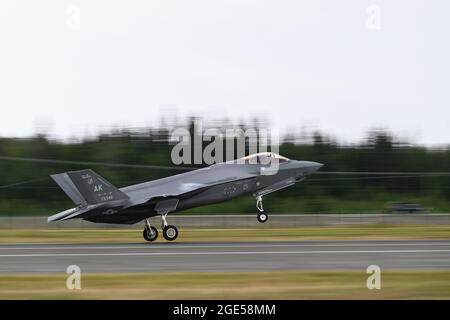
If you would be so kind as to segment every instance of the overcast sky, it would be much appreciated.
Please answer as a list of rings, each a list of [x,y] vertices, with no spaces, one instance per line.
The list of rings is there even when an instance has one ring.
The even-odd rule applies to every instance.
[[[44,128],[54,137],[66,137],[93,134],[112,125],[129,126],[144,126],[158,123],[162,116],[174,114],[180,119],[190,115],[199,115],[209,118],[225,117],[250,120],[256,115],[266,118],[272,127],[282,130],[294,130],[302,126],[321,130],[347,142],[359,141],[370,128],[384,127],[403,137],[425,144],[450,144],[450,1],[400,0],[313,0],[309,1],[215,0],[141,0],[33,1],[1,0],[0,8],[0,136],[26,136]]]

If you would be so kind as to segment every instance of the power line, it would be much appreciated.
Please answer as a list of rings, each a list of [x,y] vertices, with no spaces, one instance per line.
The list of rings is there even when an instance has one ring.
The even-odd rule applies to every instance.
[[[42,163],[65,164],[93,166],[121,167],[128,168],[160,169],[169,170],[181,170],[188,171],[198,169],[194,167],[179,167],[173,166],[151,165],[127,164],[120,163],[100,162],[83,161],[63,160],[51,159],[33,158],[0,156],[0,160],[15,161],[35,162]]]
[[[0,189],[12,187],[18,186],[31,183],[41,181],[49,179],[47,178],[41,178],[39,179],[34,179],[22,181],[0,186]]]
[[[199,169],[198,167],[165,166],[161,165],[152,165],[130,164],[118,163],[104,162],[82,161],[66,160],[20,157],[0,156],[0,160],[15,161],[37,162],[40,163],[69,164],[77,165],[98,166],[118,167],[131,168],[153,169],[176,170],[189,171]],[[317,171],[314,175],[392,175],[399,176],[406,175],[404,176],[419,175],[442,176],[450,176],[450,172],[393,172],[387,171],[383,172],[379,171]]]
[[[379,175],[375,176],[361,177],[341,178],[312,178],[308,180],[309,182],[314,181],[352,181],[363,180],[392,179],[411,178],[430,177],[434,177],[436,176],[428,175],[397,175],[391,176],[393,175],[386,176],[382,176]]]
[[[380,175],[401,176],[450,176],[450,172],[395,172],[363,171],[318,171],[313,174],[318,175]]]

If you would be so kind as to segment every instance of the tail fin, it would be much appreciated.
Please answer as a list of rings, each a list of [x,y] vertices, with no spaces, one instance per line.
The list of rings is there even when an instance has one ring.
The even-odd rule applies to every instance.
[[[77,206],[90,205],[107,202],[121,200],[125,200],[129,198],[127,195],[90,169],[86,169],[84,170],[67,172],[59,174],[51,175],[52,178],[63,190]]]

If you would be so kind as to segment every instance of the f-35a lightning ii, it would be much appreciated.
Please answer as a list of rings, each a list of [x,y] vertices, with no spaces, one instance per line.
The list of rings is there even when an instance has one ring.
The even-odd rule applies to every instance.
[[[48,217],[49,222],[78,218],[97,223],[132,224],[145,220],[145,227],[142,236],[148,241],[155,241],[158,236],[158,231],[155,227],[150,225],[150,217],[160,215],[162,220],[163,235],[166,240],[173,241],[178,237],[178,228],[167,223],[167,215],[179,211],[194,207],[217,203],[235,198],[243,195],[252,194],[255,198],[258,211],[257,220],[262,223],[268,221],[268,215],[264,212],[262,200],[263,196],[278,190],[291,186],[317,171],[323,165],[316,162],[291,160],[274,153],[266,152],[251,155],[240,159],[216,164],[192,171],[118,189],[93,171],[88,169],[57,174],[51,176],[67,195],[75,203],[76,207]]]

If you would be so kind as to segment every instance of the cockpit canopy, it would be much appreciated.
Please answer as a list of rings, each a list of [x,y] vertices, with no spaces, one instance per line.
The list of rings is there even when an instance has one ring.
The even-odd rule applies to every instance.
[[[289,159],[278,154],[271,152],[263,152],[254,154],[244,157],[237,159],[239,160],[234,160],[239,164],[270,164],[271,162],[278,161],[278,163],[282,163],[288,161]]]

